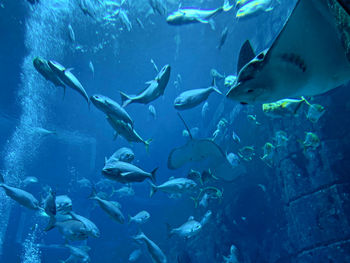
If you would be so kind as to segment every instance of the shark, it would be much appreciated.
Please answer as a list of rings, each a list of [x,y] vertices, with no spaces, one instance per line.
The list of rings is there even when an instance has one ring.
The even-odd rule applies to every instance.
[[[238,76],[235,82],[226,95],[230,99],[235,100],[243,104],[266,103],[288,98],[298,98],[302,96],[313,96],[321,94],[347,83],[350,79],[349,42],[344,41],[350,34],[349,24],[350,5],[346,1],[336,0],[298,0],[294,8],[270,47],[257,54],[256,55],[248,39],[241,47],[237,66]],[[339,21],[340,14],[342,19],[343,27]],[[334,12],[335,8],[339,12]]]

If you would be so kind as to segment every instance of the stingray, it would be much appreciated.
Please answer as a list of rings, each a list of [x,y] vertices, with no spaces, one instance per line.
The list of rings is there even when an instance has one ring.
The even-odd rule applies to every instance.
[[[174,170],[179,168],[183,166],[188,163],[206,161],[205,166],[210,168],[213,174],[217,177],[226,181],[231,181],[235,179],[240,173],[234,169],[232,167],[227,160],[225,154],[218,145],[209,139],[194,139],[187,125],[181,115],[178,113],[179,116],[188,132],[189,136],[189,140],[185,145],[175,148],[170,152],[168,159],[168,168]]]
[[[293,10],[284,24],[280,32],[274,40],[271,47],[256,55],[248,40],[244,43],[240,51],[237,68],[238,72],[238,77],[236,82],[227,94],[228,98],[239,101],[243,104],[259,102],[263,103],[275,101],[286,98],[297,98],[303,96],[311,96],[322,94],[347,82],[350,78],[350,64],[347,58],[349,54],[349,43],[343,43],[350,34],[349,20],[349,10],[350,4],[337,0],[298,0]]]

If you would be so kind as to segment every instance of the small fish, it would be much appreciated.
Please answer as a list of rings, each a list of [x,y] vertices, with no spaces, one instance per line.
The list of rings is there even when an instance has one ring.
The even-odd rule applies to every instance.
[[[91,194],[89,197],[89,199],[96,200],[101,208],[113,219],[119,223],[122,224],[124,223],[125,219],[121,211],[120,210],[120,205],[119,205],[112,201],[108,201],[101,198],[97,196],[95,189],[93,189]]]
[[[255,155],[255,150],[254,146],[245,146],[240,149],[239,148],[238,155],[239,157],[246,161],[251,161]]]
[[[90,251],[91,248],[87,246],[73,246],[66,244],[65,243],[65,247],[68,248],[71,254],[72,258],[78,261],[79,262],[87,263],[90,262],[90,258],[87,252]],[[68,260],[67,260],[64,262],[72,262]]]
[[[200,223],[202,227],[206,225],[209,221],[212,216],[212,211],[210,210],[208,210],[203,217],[200,222]]]
[[[167,260],[165,255],[159,247],[142,232],[132,238],[139,243],[141,242],[145,243],[148,251],[153,261],[153,262],[162,263],[167,263]]]
[[[150,182],[151,186],[150,197],[151,197],[159,190],[168,193],[172,194],[176,194],[180,193],[180,194],[192,191],[197,185],[194,181],[186,178],[172,178],[170,179],[164,183],[158,186],[157,186]]]
[[[202,118],[205,119],[208,113],[209,109],[209,104],[207,101],[203,104],[202,108],[201,113]]]
[[[153,105],[149,105],[148,109],[150,114],[154,120],[155,118],[156,120],[157,115],[155,107]]]
[[[274,118],[290,117],[297,116],[297,115],[302,108],[304,104],[310,105],[310,103],[303,97],[300,99],[283,99],[275,102],[269,103],[265,103],[262,105],[262,109],[265,115]]]
[[[107,120],[114,130],[115,130],[115,134],[114,138],[116,139],[118,135],[120,135],[129,142],[143,143],[145,146],[147,153],[149,150],[149,146],[152,140],[153,139],[144,140],[136,131],[131,125],[126,123],[123,121],[116,119],[115,117],[111,115],[107,115]]]
[[[236,14],[236,18],[240,18],[239,19],[251,17],[262,13],[265,12],[269,12],[273,10],[273,8],[271,5],[272,0],[255,0],[246,4],[239,8]]]
[[[310,132],[306,132],[305,138],[303,142],[302,141],[303,148],[304,146],[304,151],[310,148],[310,149],[314,150],[320,146],[320,140],[318,136],[314,133]]]
[[[135,192],[131,186],[126,186],[122,187],[118,189],[113,191],[113,194],[117,194],[119,198],[123,197],[134,196],[135,194]]]
[[[64,214],[62,215],[69,214],[72,210],[72,200],[66,195],[59,195],[55,197],[56,209],[56,213],[59,214]]]
[[[137,224],[143,224],[147,222],[150,218],[150,214],[146,211],[144,210],[138,213],[134,216],[132,218],[129,214],[129,223],[132,223],[133,222]]]
[[[235,154],[234,153],[230,153],[226,155],[226,157],[228,161],[232,167],[237,167],[239,165],[240,161],[239,157]]]
[[[165,65],[162,69],[157,75],[154,80],[145,83],[149,86],[145,89],[139,94],[135,96],[130,96],[122,92],[120,92],[121,98],[123,103],[123,107],[125,107],[130,104],[133,103],[138,103],[147,104],[162,96],[167,85],[170,77],[170,73],[171,69],[170,65]]]
[[[221,79],[219,80],[224,79],[225,79],[225,76],[221,74],[215,69],[211,69],[210,74],[212,78],[216,80],[217,79]]]
[[[235,132],[234,130],[232,133],[232,138],[234,142],[238,143],[242,142],[241,141],[239,137]]]
[[[45,212],[49,217],[54,217],[56,214],[56,193],[54,192],[50,189],[45,199],[43,200],[42,205]]]
[[[225,43],[227,38],[228,32],[228,27],[225,27],[222,32],[221,35],[219,43],[217,47],[218,50],[221,50],[222,47]]]
[[[89,61],[89,68],[92,73],[92,74],[94,78],[95,71],[94,66],[92,62],[93,61]]]
[[[128,262],[136,262],[140,257],[142,253],[143,252],[139,249],[137,249],[132,252],[131,253],[129,256],[128,260],[130,261]]]
[[[110,158],[105,161],[105,164],[110,162],[117,161],[121,161],[131,163],[134,159],[135,155],[133,151],[129,148],[125,147],[123,147],[114,152],[113,154]]]
[[[86,240],[89,236],[88,230],[82,222],[78,220],[68,219],[70,220],[60,221],[56,221],[54,217],[53,216],[51,221],[50,219],[49,225],[46,227],[45,231],[48,231],[56,227],[57,227],[59,231],[64,237],[67,241],[73,241]]]
[[[223,256],[224,262],[225,263],[239,263],[238,256],[238,250],[235,245],[231,245],[230,250],[230,256],[229,254],[226,258],[226,256]]]
[[[229,0],[225,0],[223,6],[213,10],[205,10],[190,8],[181,8],[176,11],[175,11],[169,15],[166,19],[167,23],[170,25],[184,25],[196,23],[202,23],[207,24],[211,18],[212,18],[216,15],[224,11],[225,12],[230,11],[233,6],[229,4]]]
[[[25,178],[22,182],[24,186],[25,187],[30,184],[34,184],[39,182],[37,181],[39,181],[37,177],[31,176],[29,176]]]
[[[186,222],[177,228],[175,228],[171,229],[168,225],[168,232],[169,236],[175,235],[174,234],[187,239],[192,237],[198,234],[202,228],[202,225],[191,216],[191,217],[188,218],[187,222]]]
[[[112,116],[118,120],[120,120],[132,126],[134,125],[134,122],[130,116],[124,108],[122,107],[116,102],[108,97],[101,95],[97,94],[92,96],[91,97],[90,99],[94,106],[100,110],[107,115]]]
[[[106,178],[122,183],[142,182],[146,179],[149,179],[154,182],[155,182],[155,175],[158,168],[155,168],[151,173],[147,172],[132,164],[125,162],[118,161],[118,162],[113,163],[112,165],[108,164],[105,165],[102,171],[102,173]]]
[[[30,193],[21,189],[9,186],[5,184],[3,175],[1,173],[0,175],[0,187],[2,187],[5,191],[6,195],[8,196],[15,201],[24,206],[28,208],[33,210],[37,210],[40,209],[39,205],[39,201]]]
[[[261,160],[265,162],[269,167],[272,167],[273,165],[274,152],[276,147],[271,143],[267,142],[263,147],[263,157],[261,157]]]
[[[72,43],[75,43],[76,39],[75,37],[75,33],[70,23],[68,26],[68,29],[69,37]]]
[[[178,110],[183,110],[190,109],[197,106],[208,98],[210,94],[214,91],[221,95],[223,94],[215,87],[217,86],[211,86],[211,87],[204,89],[198,89],[188,90],[180,94],[174,101],[174,107]]]
[[[53,71],[50,67],[48,63],[48,60],[45,59],[40,57],[36,57],[33,61],[34,68],[47,80],[51,82],[57,87],[63,87],[65,90],[65,84]]]
[[[141,29],[144,29],[144,26],[142,22],[139,18],[136,18],[136,20]]]
[[[224,85],[226,88],[229,88],[235,85],[237,78],[237,76],[232,75],[228,75],[226,78],[225,76]]]
[[[262,124],[258,122],[256,118],[256,115],[248,115],[247,118],[250,123],[251,121],[251,123],[256,125],[259,126]]]
[[[322,117],[325,112],[325,108],[322,105],[318,104],[310,104],[309,107],[306,117],[307,117],[307,119],[313,123],[317,123],[320,118]]]
[[[63,83],[75,90],[85,98],[89,105],[90,102],[89,97],[82,85],[77,78],[73,75],[71,71],[73,69],[67,69],[57,62],[50,60],[47,62],[51,69]]]
[[[79,221],[83,223],[86,229],[88,236],[94,237],[95,238],[99,238],[100,236],[100,231],[96,225],[90,220],[89,219],[75,213],[76,212],[71,211],[69,214],[71,215],[73,219]]]

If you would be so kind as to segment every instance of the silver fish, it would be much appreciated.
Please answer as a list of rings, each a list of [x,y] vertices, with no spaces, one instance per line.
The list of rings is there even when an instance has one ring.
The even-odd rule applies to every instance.
[[[133,217],[129,215],[129,223],[133,223],[132,222],[139,224],[143,224],[147,222],[150,218],[150,214],[146,211],[144,210],[138,213],[134,216]]]
[[[63,66],[57,62],[50,60],[49,59],[48,64],[53,72],[57,75],[60,80],[68,86],[75,90],[85,98],[89,105],[90,102],[89,97],[82,85],[77,78],[73,75],[71,71],[73,69],[67,69]]]
[[[26,207],[30,209],[37,210],[39,209],[39,202],[33,195],[28,192],[21,189],[9,186],[4,183],[4,179],[2,174],[0,174],[0,187],[2,187],[5,191],[6,195],[13,199],[13,200]]]
[[[122,183],[142,182],[146,179],[149,179],[155,182],[155,174],[158,168],[156,168],[151,172],[146,172],[138,167],[132,164],[125,162],[118,161],[118,162],[113,163],[112,165],[108,164],[105,165],[102,171],[102,173],[106,178]]]
[[[170,73],[171,69],[170,65],[165,65],[155,78],[155,79],[145,83],[149,86],[145,89],[139,94],[135,96],[130,96],[122,92],[120,92],[121,98],[123,103],[123,107],[125,107],[130,104],[133,103],[138,103],[147,104],[163,95],[166,87],[168,83],[170,77]]]
[[[113,219],[118,222],[122,224],[124,223],[125,219],[121,211],[120,210],[120,206],[115,203],[112,201],[108,201],[101,198],[97,196],[96,192],[93,188],[93,190],[89,198],[93,200],[96,200],[101,208]]]
[[[90,97],[91,101],[94,105],[97,108],[106,114],[110,116],[112,116],[118,120],[121,120],[130,125],[133,126],[134,121],[132,119],[125,109],[121,107],[118,103],[108,97],[101,95],[97,94]]]
[[[197,185],[193,180],[186,178],[173,178],[158,186],[155,185],[151,183],[151,187],[150,196],[151,198],[155,193],[155,192],[159,190],[168,193],[172,194],[183,193],[188,192],[194,189]]]
[[[138,242],[144,242],[146,245],[147,249],[151,256],[153,261],[156,263],[167,263],[167,260],[165,255],[159,247],[143,233],[141,231],[141,233],[133,237],[134,240]]]
[[[216,15],[224,11],[226,12],[232,9],[233,6],[229,4],[229,0],[225,0],[223,6],[213,10],[205,10],[189,8],[181,8],[174,12],[169,15],[166,20],[169,25],[183,25],[195,23],[209,23],[209,20],[215,16]]]

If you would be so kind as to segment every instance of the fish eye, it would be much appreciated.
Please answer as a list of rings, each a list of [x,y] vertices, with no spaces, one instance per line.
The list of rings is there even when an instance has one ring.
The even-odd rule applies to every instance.
[[[247,105],[249,103],[244,102],[240,102],[241,105]]]
[[[251,93],[255,91],[253,89],[249,89],[248,91],[247,89],[247,93]]]

